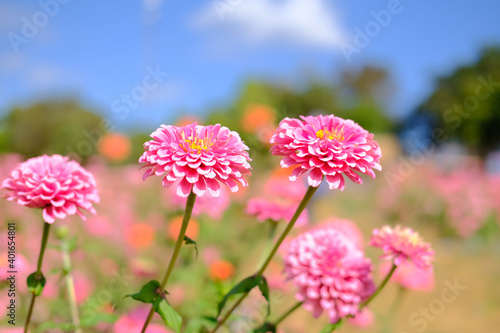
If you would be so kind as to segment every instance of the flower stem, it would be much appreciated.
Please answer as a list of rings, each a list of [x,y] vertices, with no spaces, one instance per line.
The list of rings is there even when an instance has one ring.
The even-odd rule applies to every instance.
[[[187,199],[184,216],[182,224],[175,246],[174,251],[170,260],[167,271],[160,285],[160,290],[164,290],[172,272],[178,257],[181,248],[184,241],[185,234],[190,220],[196,198],[196,194],[191,191]],[[146,320],[142,329],[141,333],[145,333],[148,326],[154,314],[154,309],[152,306],[151,309]]]
[[[266,259],[267,254],[271,249],[273,245],[274,237],[276,230],[278,226],[278,222],[271,220],[267,220],[267,224],[269,228],[268,235],[265,246],[264,247],[264,251],[262,251],[262,254],[257,267],[258,269],[263,264]]]
[[[302,306],[303,302],[299,302],[297,303],[287,311],[280,317],[274,322],[274,324],[275,328],[279,324],[286,318],[301,306]]]
[[[288,224],[285,230],[284,230],[259,270],[256,274],[256,276],[262,276],[268,266],[284,240],[292,229],[295,223],[313,196],[316,191],[318,187],[314,187],[310,186],[304,196],[297,209],[295,213]],[[227,320],[231,314],[244,299],[248,296],[248,292],[242,294],[235,304],[217,324],[215,328],[210,333],[215,333]]]
[[[42,267],[43,259],[47,243],[51,224],[45,222],[42,236],[41,245],[38,261],[37,265],[37,269],[36,273],[41,276],[41,271]],[[29,326],[32,314],[36,297],[37,297],[35,293],[33,291],[28,313],[25,324],[24,329],[24,333],[27,333],[28,331]]]
[[[397,267],[398,266],[393,263],[391,269],[386,276],[375,292],[364,302],[360,305],[360,309],[364,308],[366,306],[378,295],[388,282],[392,276],[395,271]]]
[[[61,247],[63,259],[63,268],[65,273],[65,277],[67,292],[68,299],[72,321],[75,328],[74,333],[81,333],[80,323],[77,303],[76,302],[76,298],[73,277],[71,273],[72,267],[71,262],[70,251],[68,241],[66,238],[62,238]]]

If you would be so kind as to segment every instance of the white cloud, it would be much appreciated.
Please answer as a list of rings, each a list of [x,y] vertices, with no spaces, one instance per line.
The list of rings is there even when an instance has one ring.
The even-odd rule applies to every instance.
[[[337,48],[342,39],[342,35],[334,9],[331,4],[331,0],[284,0],[280,1],[264,0],[217,0],[212,2],[194,15],[192,22],[195,27],[207,31],[216,30],[218,40],[224,39],[230,43],[242,42],[250,46],[254,46],[283,44],[297,46],[305,46],[330,49]]]

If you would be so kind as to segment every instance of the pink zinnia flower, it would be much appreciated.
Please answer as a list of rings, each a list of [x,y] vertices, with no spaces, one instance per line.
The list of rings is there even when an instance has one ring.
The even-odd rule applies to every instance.
[[[349,318],[348,321],[351,325],[356,326],[361,328],[365,328],[369,327],[373,325],[375,321],[374,315],[372,311],[365,307],[352,318]]]
[[[372,140],[374,136],[352,121],[330,115],[320,116],[301,116],[302,120],[286,118],[282,120],[278,128],[273,135],[270,141],[273,145],[270,152],[274,155],[284,156],[280,163],[283,168],[297,166],[290,177],[290,181],[295,181],[300,175],[309,171],[308,182],[310,186],[318,187],[325,176],[330,189],[345,189],[343,174],[355,182],[361,184],[362,180],[356,172],[368,175],[374,178],[375,174],[372,169],[382,170],[379,162],[381,155],[381,151],[376,141]]]
[[[384,253],[382,259],[393,260],[394,264],[398,266],[408,260],[412,262],[418,267],[424,269],[432,269],[432,262],[434,259],[434,251],[431,249],[430,244],[424,242],[418,233],[409,228],[398,226],[394,228],[389,226],[385,226],[380,229],[374,229],[373,234],[369,242],[369,245],[383,249]]]
[[[86,220],[80,209],[89,210],[92,214],[96,214],[93,204],[99,202],[95,179],[92,174],[87,171],[74,161],[69,161],[69,158],[59,155],[43,156],[29,159],[16,167],[11,173],[10,177],[2,181],[2,187],[9,191],[5,195],[9,201],[15,201],[19,204],[32,208],[43,208],[43,220],[48,223],[53,223],[56,218],[63,219],[67,216],[77,214],[84,220]]]
[[[161,176],[165,174],[163,181],[163,186],[168,187],[179,181],[176,194],[182,197],[187,197],[192,191],[198,196],[204,195],[207,189],[212,196],[218,197],[220,193],[220,183],[227,185],[234,192],[238,191],[238,182],[245,187],[249,185],[243,176],[250,174],[248,147],[241,140],[239,134],[219,124],[215,125],[203,126],[194,123],[183,127],[163,125],[151,134],[152,139],[144,144],[145,151],[138,161],[145,164],[146,171],[143,176],[143,180],[152,175]]]
[[[318,317],[323,311],[327,312],[331,323],[336,323],[339,319],[350,315],[354,315],[358,312],[359,306],[365,300],[374,292],[375,288],[371,275],[372,267],[370,259],[364,257],[364,253],[340,232],[332,228],[327,227],[314,230],[301,234],[291,242],[285,260],[285,270],[288,279],[292,280],[298,290],[296,297],[299,301],[303,301],[306,309],[313,312],[314,317]]]
[[[343,234],[361,250],[364,248],[364,238],[361,232],[357,226],[352,220],[332,218],[324,221],[320,222],[320,225],[329,226],[327,227],[333,228],[337,230]]]
[[[433,289],[435,282],[434,277],[434,273],[432,269],[423,269],[418,267],[414,264],[410,262],[406,261],[399,265],[391,278],[391,281],[394,282],[407,289],[418,291],[429,291]],[[385,277],[390,270],[391,266],[391,262],[383,262],[380,266],[380,272],[381,276]]]

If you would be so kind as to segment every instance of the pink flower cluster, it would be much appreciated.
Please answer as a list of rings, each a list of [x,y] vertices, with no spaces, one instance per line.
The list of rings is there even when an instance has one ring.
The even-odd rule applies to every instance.
[[[339,319],[350,315],[354,315],[358,312],[360,304],[367,299],[376,290],[371,276],[372,268],[370,259],[366,258],[361,250],[342,233],[331,227],[317,229],[301,234],[290,243],[285,259],[285,271],[288,277],[298,289],[296,296],[298,300],[303,302],[306,309],[313,312],[314,317],[318,317],[324,310],[328,315],[331,323],[336,323]]]
[[[302,197],[306,191],[305,186],[301,183],[290,183],[287,178],[279,177],[273,177],[266,184],[263,191],[264,195],[252,198],[248,201],[246,211],[250,215],[256,216],[258,221],[263,222],[267,220],[271,220],[276,222],[281,221],[290,221],[293,216]],[[304,210],[296,221],[296,226],[302,226],[308,224],[308,215],[307,210]]]
[[[381,259],[391,260],[398,266],[409,260],[417,267],[423,269],[432,269],[432,262],[434,259],[434,251],[431,249],[430,244],[424,242],[418,233],[409,228],[405,227],[397,226],[393,228],[389,226],[385,226],[379,229],[374,229],[373,234],[369,242],[370,245],[381,249],[385,252]]]
[[[2,183],[2,188],[9,190],[5,195],[9,201],[15,201],[19,204],[32,208],[42,208],[44,221],[52,224],[56,218],[63,219],[67,216],[77,214],[85,221],[85,217],[80,210],[83,209],[95,214],[93,203],[99,203],[99,198],[94,177],[74,161],[69,161],[69,158],[58,155],[48,156],[45,155],[30,159],[18,165]]]
[[[376,141],[372,140],[374,136],[352,121],[330,115],[300,117],[303,120],[286,118],[281,121],[279,127],[273,135],[270,141],[273,145],[271,149],[273,155],[284,156],[280,165],[285,168],[297,166],[290,177],[290,181],[295,181],[301,175],[309,171],[308,182],[310,186],[318,187],[325,176],[330,189],[344,189],[345,185],[343,174],[355,182],[361,184],[362,180],[356,172],[375,177],[373,169],[382,170],[379,162],[381,155],[381,150]]]
[[[186,197],[192,192],[199,196],[204,195],[207,191],[213,196],[218,197],[220,193],[220,183],[227,185],[235,193],[238,189],[238,183],[245,187],[249,185],[243,176],[250,174],[250,159],[247,151],[248,147],[241,141],[239,134],[220,125],[201,126],[195,123],[182,127],[163,125],[151,134],[152,139],[144,144],[145,151],[138,161],[144,163],[146,170],[143,179],[153,175],[160,176],[164,175],[162,184],[167,188],[178,181],[177,194],[182,197]]]

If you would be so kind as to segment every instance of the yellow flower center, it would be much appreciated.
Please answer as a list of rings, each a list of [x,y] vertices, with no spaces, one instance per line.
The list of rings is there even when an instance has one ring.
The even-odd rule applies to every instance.
[[[335,139],[339,141],[343,141],[345,139],[344,136],[344,128],[343,126],[339,129],[337,128],[332,131],[324,130],[322,129],[316,132],[316,136],[320,139],[331,140]]]
[[[196,134],[191,134],[191,136],[187,137],[186,138],[184,132],[183,133],[182,131],[181,136],[185,143],[186,144],[180,145],[183,150],[186,151],[189,149],[196,150],[200,153],[205,150],[209,149],[213,144],[213,143],[210,136],[210,138],[200,138],[195,135]]]

